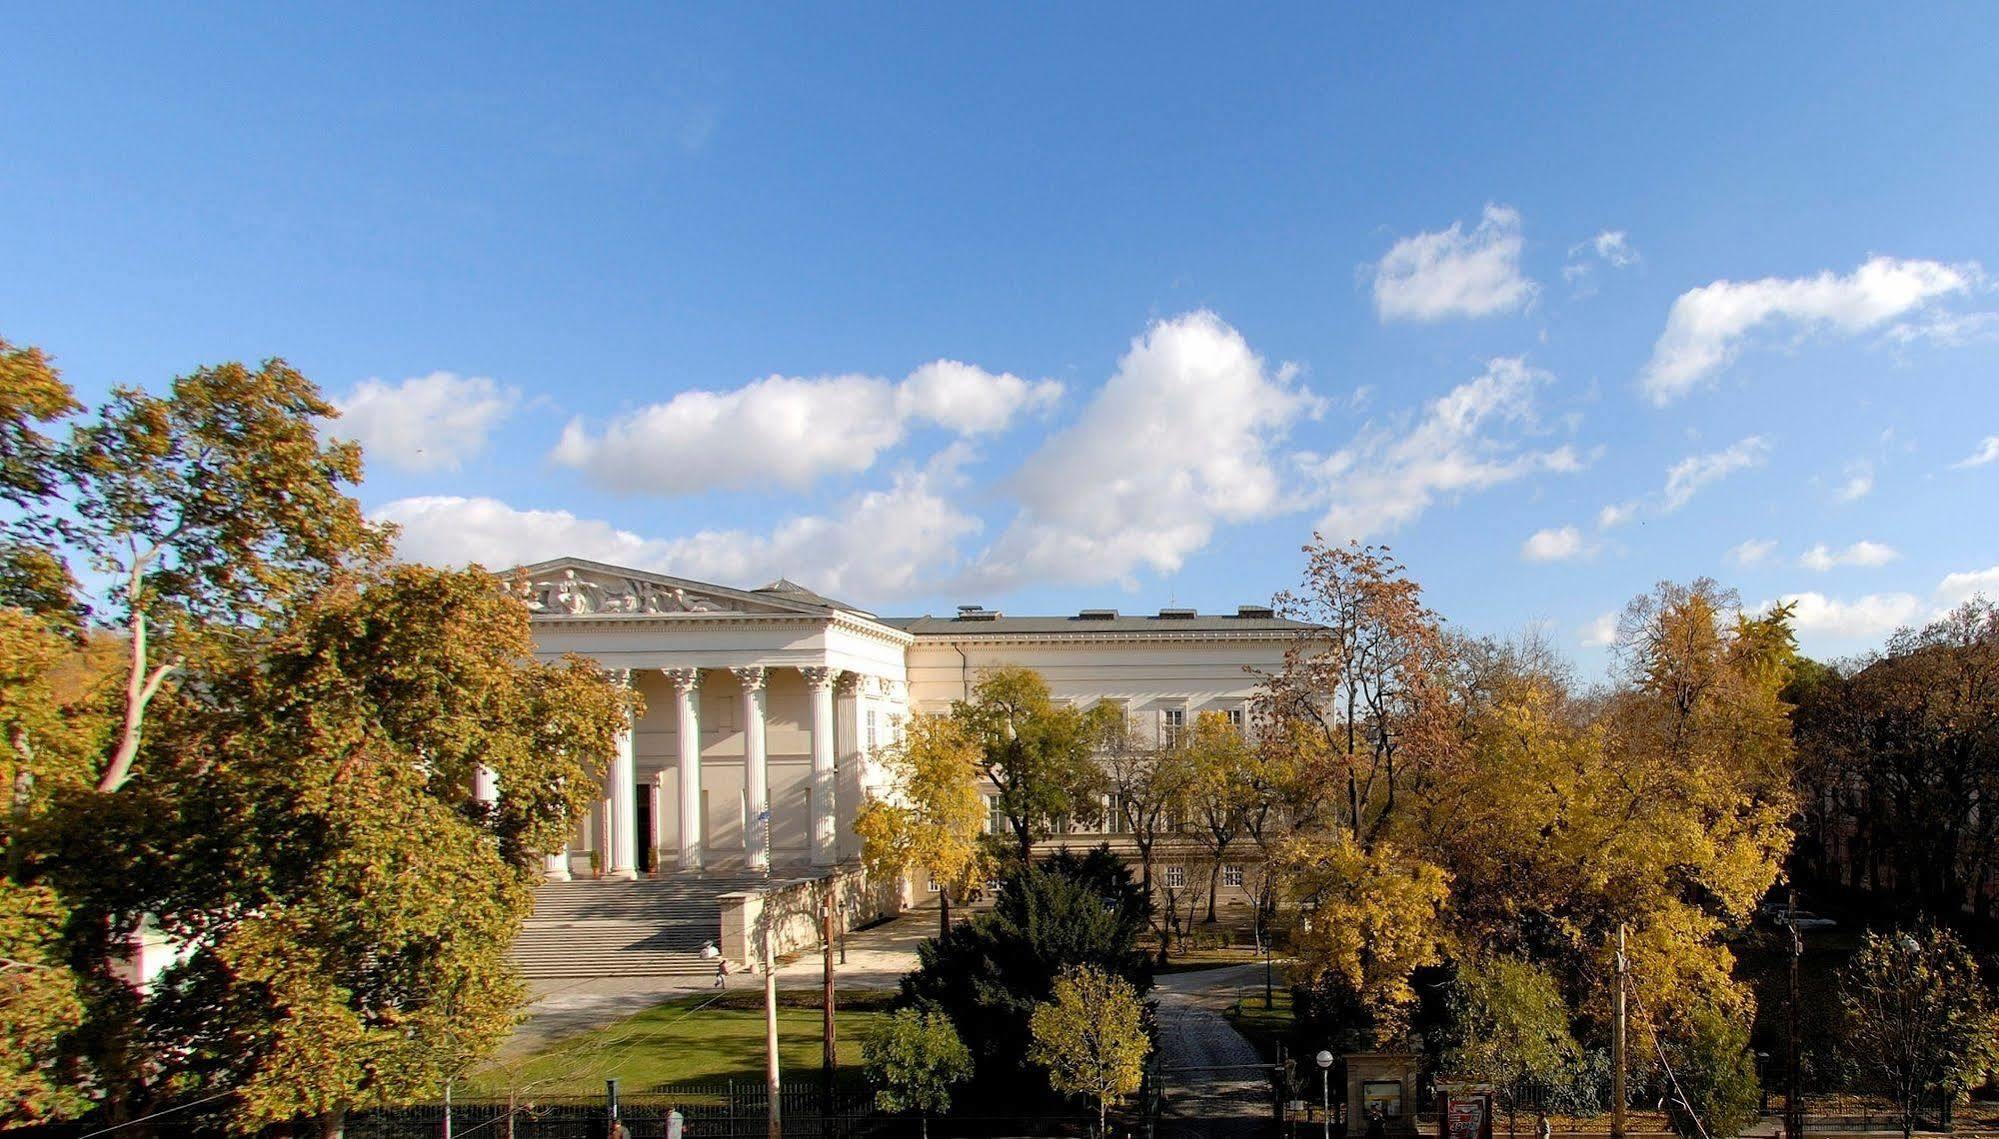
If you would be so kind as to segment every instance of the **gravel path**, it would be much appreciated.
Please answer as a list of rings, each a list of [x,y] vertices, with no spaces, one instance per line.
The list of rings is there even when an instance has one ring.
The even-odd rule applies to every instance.
[[[1253,1046],[1223,1017],[1222,1010],[1253,989],[1261,992],[1261,963],[1165,975],[1157,980],[1159,1044],[1164,1100],[1161,1135],[1250,1136],[1268,1133],[1271,1127],[1271,1094],[1267,1072]]]

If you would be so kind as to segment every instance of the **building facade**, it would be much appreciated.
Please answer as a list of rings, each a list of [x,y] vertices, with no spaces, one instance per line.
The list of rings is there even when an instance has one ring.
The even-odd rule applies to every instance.
[[[971,605],[945,617],[885,618],[786,581],[741,590],[567,557],[527,567],[516,585],[532,612],[536,649],[547,658],[580,653],[638,691],[645,705],[608,764],[603,796],[565,850],[548,854],[547,876],[558,881],[591,876],[627,880],[649,872],[829,869],[856,860],[860,851],[851,823],[865,796],[884,789],[886,774],[873,758],[913,712],[941,712],[968,694],[984,668],[1021,665],[1042,674],[1057,699],[1087,706],[1107,699],[1122,704],[1142,730],[1168,735],[1208,711],[1245,715],[1261,673],[1277,670],[1300,625],[1248,604],[1225,616],[1172,608],[1144,616],[1092,609],[1061,616],[1013,616]],[[1078,820],[1083,828],[1106,828],[1104,820]]]

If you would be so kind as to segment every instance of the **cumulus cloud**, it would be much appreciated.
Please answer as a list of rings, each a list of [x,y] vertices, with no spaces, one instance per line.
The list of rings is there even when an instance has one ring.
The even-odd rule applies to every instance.
[[[1535,428],[1534,391],[1554,378],[1516,357],[1491,360],[1484,374],[1427,403],[1412,423],[1389,427],[1368,425],[1349,445],[1327,457],[1301,456],[1301,464],[1328,506],[1319,526],[1327,538],[1338,541],[1380,535],[1415,519],[1438,499],[1484,490],[1540,472],[1570,473],[1584,466],[1572,447],[1565,445],[1548,450],[1525,449],[1521,443]]]
[[[651,537],[563,510],[518,509],[496,499],[437,496],[400,499],[378,508],[371,516],[400,526],[396,552],[405,560],[448,565],[476,562],[499,568],[564,554],[738,586],[753,586],[786,575],[817,591],[861,604],[915,593],[954,573],[958,542],[980,529],[978,520],[959,511],[933,488],[933,476],[905,471],[887,488],[854,495],[831,514],[788,518],[768,532],[705,530],[683,537]]]
[[[1614,644],[1616,640],[1620,615],[1615,611],[1602,614],[1586,623],[1580,630],[1580,643],[1586,647],[1602,647]]]
[[[1523,543],[1521,555],[1525,560],[1538,562],[1570,560],[1590,552],[1579,529],[1571,524],[1556,528],[1548,528],[1537,531]]]
[[[1972,468],[1989,464],[1999,460],[1999,435],[1985,437],[1970,455],[1953,465],[1953,468],[1960,469]]]
[[[859,374],[804,378],[774,375],[728,391],[683,391],[667,401],[628,412],[594,433],[578,419],[567,426],[551,457],[558,463],[582,470],[598,484],[620,493],[668,496],[775,484],[801,491],[823,476],[865,472],[915,424],[929,421],[966,437],[1000,431],[1025,411],[1046,408],[1061,396],[1061,385],[1053,380],[1029,381],[955,361],[941,360],[921,366],[899,383]]]
[[[1639,504],[1633,500],[1627,502],[1607,505],[1600,509],[1597,518],[1598,529],[1608,529],[1625,524],[1635,516]]]
[[[1779,601],[1795,606],[1792,621],[1794,629],[1801,635],[1843,639],[1877,638],[1923,617],[1926,608],[1918,597],[1908,593],[1889,593],[1871,594],[1851,600],[1834,599],[1816,591],[1785,594]],[[1770,605],[1759,607],[1767,611]]]
[[[1865,460],[1861,460],[1847,465],[1844,480],[1835,491],[1836,500],[1843,503],[1856,501],[1871,493],[1874,486],[1874,473],[1872,463]]]
[[[1746,568],[1763,563],[1775,549],[1777,544],[1774,540],[1748,539],[1730,549],[1726,555],[1727,559],[1736,565]]]
[[[1664,406],[1708,380],[1734,358],[1745,338],[1763,324],[1788,323],[1804,334],[1823,331],[1847,335],[1861,333],[1918,310],[1944,295],[1965,291],[1979,277],[1976,265],[1954,266],[1934,261],[1874,257],[1844,277],[1827,271],[1810,278],[1767,278],[1744,282],[1721,280],[1682,293],[1671,307],[1664,330],[1641,376],[1641,388],[1654,404]]]
[[[1378,315],[1384,321],[1399,319],[1434,321],[1455,316],[1480,317],[1524,308],[1537,296],[1538,286],[1520,272],[1520,258],[1523,247],[1520,213],[1510,207],[1487,204],[1478,225],[1467,234],[1457,221],[1441,232],[1425,232],[1398,240],[1376,265],[1373,286]]]
[[[1893,561],[1900,556],[1899,552],[1886,544],[1863,540],[1854,543],[1841,550],[1835,550],[1823,543],[1816,544],[1799,558],[1799,565],[1822,573],[1840,567],[1878,567]]]
[[[1299,384],[1294,367],[1268,365],[1235,329],[1210,312],[1199,311],[1156,323],[1134,341],[1111,376],[1072,425],[1046,439],[1012,478],[1009,487],[1020,503],[1019,513],[983,557],[974,577],[1000,586],[1021,580],[1076,582],[1126,579],[1140,566],[1170,573],[1208,542],[1216,525],[1265,517],[1292,507],[1278,469],[1276,446],[1298,419],[1319,414],[1325,405]]]
[[[334,401],[342,414],[327,424],[328,435],[361,443],[366,458],[409,472],[454,471],[483,452],[491,432],[503,422],[520,402],[519,390],[486,377],[462,377],[451,372],[439,371],[393,384],[373,378],[362,381],[349,394]]]
[[[1749,436],[1720,451],[1690,456],[1669,467],[1664,492],[1664,504],[1667,511],[1676,510],[1683,506],[1702,488],[1741,470],[1762,465],[1771,449],[1760,436]]]
[[[1953,607],[1980,595],[1999,602],[1999,565],[1982,570],[1949,573],[1940,583],[1935,591],[1936,600],[1945,607]]]

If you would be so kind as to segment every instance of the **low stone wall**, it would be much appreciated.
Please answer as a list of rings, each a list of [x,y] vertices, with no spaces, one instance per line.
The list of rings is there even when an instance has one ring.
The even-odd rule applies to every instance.
[[[856,865],[827,870],[813,877],[775,882],[767,889],[744,890],[720,895],[720,951],[729,960],[742,966],[760,960],[760,936],[763,923],[768,920],[776,957],[819,948],[822,909],[827,890],[833,890],[835,934],[899,914],[906,907],[907,883],[900,881],[875,881]]]

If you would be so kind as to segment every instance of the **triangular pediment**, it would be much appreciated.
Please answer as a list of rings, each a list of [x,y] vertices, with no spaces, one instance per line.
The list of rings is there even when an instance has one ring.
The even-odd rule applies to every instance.
[[[503,589],[522,597],[537,617],[575,617],[635,615],[668,616],[679,614],[726,613],[815,616],[830,616],[832,608],[782,595],[770,595],[582,559],[565,557],[530,565],[502,576]]]

